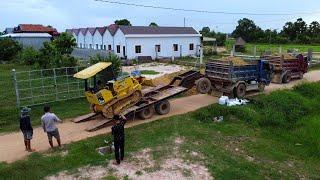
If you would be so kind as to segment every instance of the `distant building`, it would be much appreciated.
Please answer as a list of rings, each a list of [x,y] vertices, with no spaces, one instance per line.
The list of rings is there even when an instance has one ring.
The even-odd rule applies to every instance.
[[[33,47],[35,49],[39,49],[43,47],[43,43],[51,41],[52,36],[50,34],[46,33],[12,33],[10,34],[6,34],[2,36],[0,36],[2,38],[6,38],[4,37],[10,38],[18,42],[24,46],[24,47],[29,46]]]
[[[242,37],[238,37],[236,40],[234,46],[235,44],[235,51],[238,52],[244,52],[246,43],[244,39]]]
[[[188,56],[194,56],[199,54],[201,42],[200,35],[193,27],[160,27],[138,26],[123,26],[111,25],[107,27],[68,29],[65,31],[72,34],[76,40],[79,48],[84,48],[100,50],[111,51],[122,58],[129,59],[137,59],[140,57],[151,57],[152,59],[161,58]]]
[[[39,48],[43,47],[43,43],[46,42],[51,41],[53,38],[58,36],[59,34],[55,28],[45,26],[37,24],[20,24],[16,27],[12,28],[6,28],[5,33],[5,35],[1,36],[0,37],[1,38],[5,37],[10,38],[18,42],[24,46],[30,46],[36,49],[41,49]]]

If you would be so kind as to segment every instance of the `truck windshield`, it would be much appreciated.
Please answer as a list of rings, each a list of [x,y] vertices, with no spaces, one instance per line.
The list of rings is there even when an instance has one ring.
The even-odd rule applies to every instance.
[[[270,66],[269,63],[265,62],[263,62],[263,69],[268,70],[270,70]]]

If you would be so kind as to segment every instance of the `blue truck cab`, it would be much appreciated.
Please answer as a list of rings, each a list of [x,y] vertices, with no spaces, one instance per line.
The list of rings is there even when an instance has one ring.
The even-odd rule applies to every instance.
[[[207,93],[213,89],[239,98],[243,98],[246,94],[247,91],[264,91],[265,87],[270,84],[273,71],[272,65],[270,65],[268,61],[262,60],[255,60],[247,62],[243,64],[235,64],[231,61],[219,60],[215,60],[208,62],[205,66],[205,75],[196,82],[196,86],[199,93]]]

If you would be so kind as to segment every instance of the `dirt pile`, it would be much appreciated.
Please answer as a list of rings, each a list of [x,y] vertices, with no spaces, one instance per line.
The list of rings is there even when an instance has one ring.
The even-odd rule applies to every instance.
[[[231,56],[227,57],[224,57],[219,60],[226,61],[230,61],[234,64],[233,65],[239,66],[244,65],[248,65],[248,62],[247,62],[243,59],[239,57],[236,57]]]

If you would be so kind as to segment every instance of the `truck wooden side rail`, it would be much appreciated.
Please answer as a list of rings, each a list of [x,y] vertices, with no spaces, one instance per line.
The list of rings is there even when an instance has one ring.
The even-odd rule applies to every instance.
[[[266,85],[270,85],[270,79],[272,71],[270,66],[268,62],[259,60],[249,62],[245,64],[241,65],[233,65],[232,61],[218,60],[213,60],[210,62],[206,63],[205,73],[204,77],[200,78],[196,83],[197,88],[198,92],[203,93],[208,93],[211,89],[215,89],[221,92],[233,95],[240,98],[244,97],[247,91],[258,90],[263,91]]]
[[[304,74],[307,72],[308,68],[308,64],[307,60],[303,57],[304,56],[300,54],[295,57],[286,56],[286,58],[284,55],[278,56],[262,56],[261,59],[267,60],[267,61],[274,66],[274,74],[272,80],[272,82],[277,83],[288,83],[293,79],[302,79]]]

